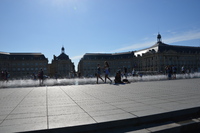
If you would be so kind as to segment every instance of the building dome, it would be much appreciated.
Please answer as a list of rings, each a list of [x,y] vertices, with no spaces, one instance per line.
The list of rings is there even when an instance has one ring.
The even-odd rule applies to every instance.
[[[68,54],[67,56],[65,53],[62,53],[56,58],[59,60],[69,60]]]

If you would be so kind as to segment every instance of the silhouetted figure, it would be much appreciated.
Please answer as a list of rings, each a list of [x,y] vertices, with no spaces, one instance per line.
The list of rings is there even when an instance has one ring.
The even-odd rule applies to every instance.
[[[9,73],[8,74],[7,70],[3,71],[2,70],[1,76],[3,81],[7,81],[8,83]]]
[[[123,82],[121,80],[121,72],[119,70],[116,74],[114,81],[115,81],[115,84],[122,84]]]
[[[135,69],[133,68],[132,72],[132,76],[135,76]]]
[[[173,79],[177,79],[176,78],[177,69],[176,66],[174,66],[172,67]]]
[[[181,68],[181,71],[184,75],[185,73],[185,69],[183,65]]]
[[[41,69],[38,75],[39,81],[39,85],[42,85],[43,83],[43,70]]]
[[[124,75],[127,80],[127,69],[128,68],[124,67]]]
[[[101,78],[100,74],[101,76],[101,69],[99,64],[98,63],[97,70],[97,74],[96,75],[97,79],[97,83],[98,85],[98,81],[99,77],[103,82],[105,81]]]
[[[104,66],[105,72],[105,82],[106,84],[106,79],[109,79],[112,84],[112,81],[108,76],[110,72],[110,70],[109,65],[107,61],[106,60],[104,64],[106,65]]]
[[[5,74],[3,70],[1,73],[1,80],[4,81],[5,79]]]
[[[168,69],[167,73],[168,71],[168,79],[170,80],[171,79],[172,71],[172,67],[170,66],[169,65],[167,71]]]
[[[36,75],[37,74],[33,73],[33,79],[36,80]]]

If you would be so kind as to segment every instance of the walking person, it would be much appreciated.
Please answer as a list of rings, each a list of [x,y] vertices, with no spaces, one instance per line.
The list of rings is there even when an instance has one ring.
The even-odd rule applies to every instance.
[[[127,78],[127,68],[126,67],[122,67],[124,68],[124,74],[126,80]]]
[[[107,61],[106,60],[104,64],[106,65],[104,66],[105,72],[105,82],[106,84],[106,79],[109,79],[112,84],[112,81],[108,76],[110,72],[109,73],[110,70],[109,65]]]
[[[101,78],[100,74],[101,76],[101,69],[99,63],[97,66],[97,74],[96,75],[97,79],[97,83],[98,85],[98,81],[99,77],[103,82],[105,81]]]
[[[43,70],[41,69],[38,75],[39,81],[39,85],[42,85],[43,83]]]

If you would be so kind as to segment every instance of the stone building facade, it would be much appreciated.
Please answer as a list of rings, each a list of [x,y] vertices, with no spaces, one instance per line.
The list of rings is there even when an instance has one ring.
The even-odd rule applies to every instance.
[[[47,74],[48,72],[47,68],[48,64],[48,60],[43,54],[39,53],[10,53],[0,52],[0,69],[2,71],[0,72],[5,71],[9,72],[10,78],[15,79],[21,78],[19,79],[26,78],[30,78],[34,75],[33,74],[37,75],[41,68],[42,69],[43,69],[44,74]]]
[[[185,70],[189,70],[187,71],[192,72],[200,71],[200,47],[183,46],[179,46],[166,44],[161,41],[161,36],[162,35],[158,34],[157,39],[157,43],[151,47],[137,51],[135,51],[135,55],[138,59],[137,70],[140,71],[150,71],[165,72],[165,67],[168,66],[175,66],[177,69],[179,74],[181,71],[181,67],[184,66]]]
[[[10,77],[8,78],[13,79],[21,79],[34,78],[34,74],[35,75],[37,79],[38,72],[42,69],[43,71],[45,76],[47,76],[51,78],[56,78],[54,77],[61,78],[70,78],[74,77],[75,69],[74,70],[74,65],[69,58],[65,53],[64,47],[62,47],[61,52],[62,53],[58,56],[55,56],[55,54],[51,64],[48,64],[48,60],[43,54],[39,53],[10,53],[0,52],[0,72],[5,71],[9,72]]]
[[[157,42],[153,46],[141,50],[123,53],[104,54],[100,53],[86,53],[80,61],[78,67],[78,72],[82,75],[80,76],[88,77],[92,76],[96,73],[97,65],[99,63],[102,69],[106,60],[109,63],[111,71],[111,76],[114,76],[116,72],[120,69],[121,69],[122,71],[124,66],[128,68],[128,72],[131,73],[133,69],[140,72],[143,71],[143,72],[164,73],[165,71],[166,66],[174,66],[177,68],[177,72],[180,73],[181,71],[181,67],[184,66],[185,70],[187,70],[190,72],[200,72],[200,47],[182,46],[178,46],[166,44],[162,42],[162,38],[160,34],[158,34],[157,38]]]
[[[73,64],[70,58],[69,60],[69,56],[65,54],[65,50],[63,46],[61,49],[61,54],[58,56],[56,56],[54,55],[52,62],[49,67],[49,75],[50,77],[61,78],[73,78],[75,75],[74,76],[75,72],[74,62]]]
[[[101,68],[101,73],[103,73],[104,67],[104,62],[107,61],[110,67],[110,75],[114,76],[117,71],[119,70],[123,71],[123,67],[126,67],[128,71],[131,71],[133,67],[136,63],[135,59],[134,52],[126,52],[124,53],[115,53],[111,54],[97,53],[86,53],[80,61],[78,65],[78,72],[82,75],[80,76],[89,77],[93,77],[97,71],[97,65],[100,64]]]

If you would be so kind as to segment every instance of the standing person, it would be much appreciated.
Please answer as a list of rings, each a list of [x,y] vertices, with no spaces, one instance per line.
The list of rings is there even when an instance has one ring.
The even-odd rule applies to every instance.
[[[181,72],[184,74],[185,74],[185,70],[183,65],[181,68]]]
[[[124,75],[127,80],[127,69],[128,68],[124,67]]]
[[[99,64],[98,63],[97,70],[97,75],[96,73],[97,81],[97,85],[98,83],[98,78],[100,78],[103,82],[105,81],[101,78],[100,74],[101,76],[101,69]]]
[[[169,74],[168,73],[168,66],[165,66],[165,75]]]
[[[135,72],[134,67],[132,71],[132,76],[135,76]]]
[[[176,73],[177,69],[176,66],[174,66],[172,67],[173,75],[173,79],[176,79]]]
[[[168,79],[170,80],[171,79],[172,71],[172,67],[170,66],[168,66]]]
[[[9,73],[8,74],[7,70],[5,70],[5,81],[9,82],[8,81]]]
[[[42,85],[43,83],[43,70],[41,69],[38,75],[39,81],[39,85]]]
[[[1,78],[3,82],[5,79],[5,74],[3,70],[1,73]]]
[[[106,82],[107,77],[108,78],[112,84],[112,81],[108,76],[110,72],[108,71],[110,70],[109,65],[107,61],[106,60],[104,64],[106,65],[104,66],[105,72],[105,84]]]

